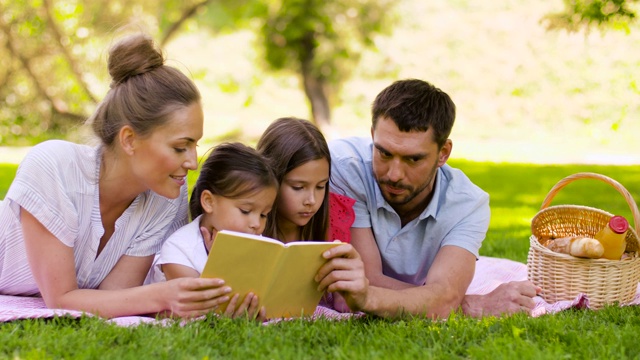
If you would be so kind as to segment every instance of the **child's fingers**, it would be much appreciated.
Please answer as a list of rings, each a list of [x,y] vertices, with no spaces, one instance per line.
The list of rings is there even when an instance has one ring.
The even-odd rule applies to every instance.
[[[239,294],[235,293],[237,294],[232,295],[234,296],[229,300],[229,304],[228,304],[226,309],[225,310],[224,315],[228,317],[233,317],[238,299],[239,298]]]
[[[257,314],[256,319],[258,321],[263,322],[267,320],[266,315],[266,309],[265,307],[261,307]]]
[[[212,235],[210,231],[205,227],[200,227],[200,231],[202,235],[205,240],[210,241],[212,237]]]
[[[259,300],[257,295],[254,295],[248,308],[247,311],[248,316],[253,319],[254,318],[259,315]]]
[[[236,310],[234,314],[234,318],[239,317],[246,316],[254,299],[256,297],[253,293],[249,292],[243,300],[242,302]]]

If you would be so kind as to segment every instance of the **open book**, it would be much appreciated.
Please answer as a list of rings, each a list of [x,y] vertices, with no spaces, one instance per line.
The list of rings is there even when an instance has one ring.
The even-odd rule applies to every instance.
[[[322,256],[323,252],[341,243],[335,242],[313,241],[302,241],[285,243],[263,236],[223,230],[217,233],[201,276],[205,278],[222,278],[232,289],[230,297],[239,292],[238,306],[250,291],[259,297],[260,307],[265,306],[267,318],[294,317],[305,316],[313,314],[323,294],[317,290],[318,283],[314,281],[315,274],[326,261]],[[219,308],[217,312],[224,312],[228,303]]]

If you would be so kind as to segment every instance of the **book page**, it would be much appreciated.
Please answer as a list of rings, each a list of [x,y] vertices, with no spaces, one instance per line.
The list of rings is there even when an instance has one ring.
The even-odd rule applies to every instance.
[[[340,243],[326,242],[293,242],[288,243],[274,274],[269,287],[260,302],[267,309],[267,317],[292,317],[312,315],[324,293],[317,290],[318,283],[313,280],[317,272],[326,261],[321,254],[330,248],[340,245]]]
[[[240,294],[237,305],[241,303],[249,292],[256,294],[264,294],[267,286],[279,260],[280,255],[285,249],[282,243],[268,238],[264,238],[247,234],[224,231],[218,232],[214,241],[206,264],[200,277],[207,278],[222,278],[231,289],[230,298],[236,293]],[[218,312],[224,312],[229,302],[220,307]]]

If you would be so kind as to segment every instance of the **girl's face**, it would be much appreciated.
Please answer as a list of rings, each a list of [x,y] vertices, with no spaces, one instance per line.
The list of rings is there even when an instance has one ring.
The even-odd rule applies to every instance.
[[[208,204],[203,204],[204,215],[200,225],[212,230],[212,235],[221,230],[229,230],[257,235],[262,233],[266,225],[266,219],[273,206],[278,190],[274,187],[266,187],[239,198],[230,198],[219,195],[215,195],[208,191],[204,191],[202,200]]]
[[[313,160],[297,167],[286,174],[280,186],[278,201],[278,223],[279,227],[285,230],[294,226],[301,227],[307,224],[322,205],[327,188],[329,177],[329,164],[327,159],[323,159]]]
[[[133,173],[140,186],[142,191],[149,189],[165,197],[174,199],[179,196],[181,188],[185,183],[188,170],[197,170],[197,155],[196,146],[203,133],[203,113],[199,101],[175,111],[167,123],[153,130],[149,136],[135,139],[132,155]]]

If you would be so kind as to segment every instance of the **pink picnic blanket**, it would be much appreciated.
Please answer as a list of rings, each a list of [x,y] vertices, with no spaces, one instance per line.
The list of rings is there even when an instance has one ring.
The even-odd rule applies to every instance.
[[[525,264],[506,259],[487,257],[481,256],[477,262],[475,276],[467,291],[467,294],[487,294],[504,282],[527,280],[527,269]],[[63,316],[80,317],[83,313],[78,311],[59,309],[48,309],[41,298],[33,297],[21,297],[0,295],[0,322],[4,322],[22,319],[37,318],[50,318],[56,316]],[[568,301],[561,301],[551,304],[546,302],[540,297],[534,297],[536,305],[532,312],[532,316],[536,317],[545,314],[549,314],[571,308],[589,308],[589,301],[586,295],[580,293],[575,299]],[[123,326],[137,325],[143,323],[166,324],[170,319],[158,320],[154,318],[140,316],[129,316],[112,319],[107,321]],[[341,313],[319,305],[311,319],[326,318],[338,320],[361,316],[362,314]],[[640,290],[634,298],[628,305],[640,305]]]

